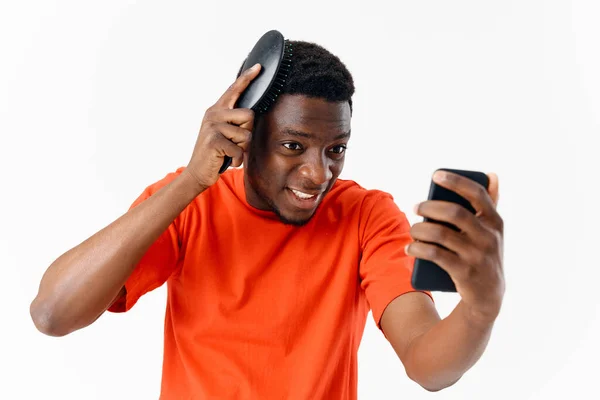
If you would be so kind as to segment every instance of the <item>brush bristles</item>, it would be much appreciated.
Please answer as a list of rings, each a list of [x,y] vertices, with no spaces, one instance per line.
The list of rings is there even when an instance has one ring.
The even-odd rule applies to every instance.
[[[276,100],[281,93],[285,84],[290,71],[293,53],[292,44],[286,39],[284,42],[284,51],[283,58],[276,76],[269,91],[265,94],[259,103],[255,107],[255,111],[262,113],[267,112],[269,108]]]

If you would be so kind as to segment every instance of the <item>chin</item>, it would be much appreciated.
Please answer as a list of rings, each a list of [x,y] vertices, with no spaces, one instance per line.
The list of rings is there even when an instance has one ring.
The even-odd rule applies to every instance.
[[[282,223],[288,225],[299,226],[303,226],[307,224],[312,218],[315,212],[310,213],[310,215],[301,215],[289,213],[281,213],[278,209],[274,209],[274,211]]]

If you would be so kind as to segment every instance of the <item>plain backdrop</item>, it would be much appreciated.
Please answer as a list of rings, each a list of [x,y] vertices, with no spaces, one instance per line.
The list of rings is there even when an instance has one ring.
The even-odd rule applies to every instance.
[[[438,393],[428,393],[409,380],[392,349],[369,316],[359,354],[359,398],[364,399],[499,399],[598,398],[597,382],[600,329],[598,282],[598,139],[600,127],[600,10],[597,1],[536,1],[233,1],[2,1],[0,8],[0,305],[0,399],[157,399],[160,386],[165,287],[154,290],[125,315],[104,315],[90,327],[63,338],[48,338],[35,330],[28,312],[44,270],[60,255],[124,213],[143,188],[188,162],[204,112],[227,88],[254,42],[267,30],[278,29],[288,38],[317,42],[342,58],[355,78],[353,133],[342,178],[355,180],[364,186],[389,191],[414,224],[413,204],[425,200],[432,172],[439,167],[475,169],[500,175],[500,212],[505,221],[505,267],[507,290],[504,305],[485,356],[457,385]],[[446,317],[459,300],[456,294],[434,294],[441,314]]]

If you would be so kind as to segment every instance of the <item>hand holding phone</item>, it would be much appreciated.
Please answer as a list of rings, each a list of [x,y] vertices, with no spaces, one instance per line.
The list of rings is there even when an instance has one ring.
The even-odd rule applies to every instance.
[[[494,174],[487,175],[481,172],[444,169],[436,171],[433,178],[428,200],[417,205],[417,214],[424,217],[424,221],[413,225],[410,232],[414,241],[406,246],[406,254],[415,257],[412,284],[418,290],[458,292],[461,298],[461,314],[468,319],[470,324],[489,327],[499,314],[505,291],[505,285],[503,263],[503,237],[504,223],[496,209],[498,198],[498,177]]]
[[[455,284],[447,271],[431,260],[416,258],[412,276],[412,285],[415,289],[419,290],[453,292],[457,291]],[[432,180],[427,200],[451,202],[464,208],[474,215],[475,210],[470,202],[459,194],[439,185]],[[489,184],[489,178],[484,172],[442,168],[441,171],[448,171],[465,177],[483,186],[487,191]],[[460,231],[456,226],[448,222],[438,221],[429,217],[424,217],[424,222],[430,222],[440,224],[456,232]],[[437,246],[448,251],[446,247],[440,244],[434,243]]]

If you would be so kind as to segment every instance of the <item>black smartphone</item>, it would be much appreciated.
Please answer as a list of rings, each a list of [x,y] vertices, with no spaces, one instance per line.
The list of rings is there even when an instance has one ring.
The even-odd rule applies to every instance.
[[[414,263],[411,284],[417,290],[449,292],[457,292],[456,287],[449,274],[435,263],[431,261],[417,258]],[[452,202],[460,205],[468,210],[472,213],[476,212],[468,200],[454,192],[438,185],[432,179],[428,196],[428,200],[438,200]],[[444,168],[440,168],[439,170],[452,172],[468,178],[480,184],[488,190],[489,185],[489,178],[485,173],[478,171],[461,170]],[[424,221],[429,222],[439,223],[457,231],[456,226],[445,222],[433,220],[429,218],[424,218]]]

